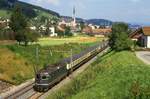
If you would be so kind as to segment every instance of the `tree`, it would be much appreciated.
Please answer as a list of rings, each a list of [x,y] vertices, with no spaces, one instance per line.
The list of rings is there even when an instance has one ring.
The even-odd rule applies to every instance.
[[[40,37],[40,34],[36,31],[30,31],[30,42],[37,42],[38,41],[38,37]]]
[[[21,42],[23,42],[25,46],[27,46],[29,41],[30,42],[36,41],[38,36],[37,36],[38,34],[34,32],[31,31],[28,27],[27,19],[23,13],[22,14],[22,10],[19,6],[15,6],[15,7],[11,16],[9,25],[13,31],[14,31],[16,35],[15,36],[15,41],[16,39],[19,43],[20,46]]]
[[[72,36],[73,34],[72,35],[70,27],[66,27],[65,30],[65,35],[68,36]]]
[[[27,39],[28,37],[28,42],[33,42],[31,43],[36,42],[38,41],[38,37],[40,37],[40,35],[37,31],[33,30],[29,30],[28,32]]]
[[[124,23],[114,23],[112,27],[112,34],[110,36],[110,45],[112,49],[117,51],[128,50],[130,49],[132,45],[132,41],[130,40],[128,36],[129,32],[128,25]]]
[[[81,33],[82,31],[85,27],[85,23],[82,21],[81,23],[80,21]]]
[[[52,26],[50,21],[48,20],[47,19],[46,26],[45,36],[50,36],[51,32],[50,27]]]
[[[9,25],[14,32],[16,32],[27,28],[27,20],[25,16],[23,14],[21,9],[17,4],[14,8],[14,9],[11,16]]]
[[[14,32],[16,33],[15,38],[19,43],[20,45],[20,42],[24,42],[26,46],[26,36],[25,35],[27,27],[27,20],[25,16],[23,15],[22,10],[18,5],[16,5],[13,10],[13,12],[11,16],[9,25]]]
[[[37,41],[39,36],[40,36],[37,32],[29,29],[25,30],[22,30],[18,31],[18,36],[17,34],[15,38],[17,38],[15,39],[19,42],[19,46],[21,42],[24,42],[24,45],[27,46],[29,42],[36,42]]]

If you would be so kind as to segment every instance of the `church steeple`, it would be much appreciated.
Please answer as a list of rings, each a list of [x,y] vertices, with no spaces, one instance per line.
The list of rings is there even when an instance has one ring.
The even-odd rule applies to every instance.
[[[74,5],[73,10],[73,24],[75,27],[76,23],[76,10]]]

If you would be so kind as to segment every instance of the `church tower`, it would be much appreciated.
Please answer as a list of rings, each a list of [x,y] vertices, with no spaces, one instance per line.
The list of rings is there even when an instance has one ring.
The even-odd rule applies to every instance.
[[[73,20],[73,27],[76,27],[76,10],[74,5],[73,10],[73,18],[72,16]]]

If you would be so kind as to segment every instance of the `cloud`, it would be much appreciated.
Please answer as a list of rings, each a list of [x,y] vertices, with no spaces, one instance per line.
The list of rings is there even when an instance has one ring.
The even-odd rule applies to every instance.
[[[46,5],[51,4],[57,6],[59,5],[60,1],[61,0],[30,0],[30,2],[34,3],[32,4],[42,5]]]

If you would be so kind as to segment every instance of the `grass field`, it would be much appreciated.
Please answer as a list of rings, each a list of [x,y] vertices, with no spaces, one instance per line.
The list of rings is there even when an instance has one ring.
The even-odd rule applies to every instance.
[[[0,10],[0,17],[7,18],[11,17],[10,16],[10,12],[9,12],[5,10]]]
[[[83,43],[81,44],[86,43],[88,43],[99,42],[103,40],[103,38],[90,37],[86,37],[82,36],[84,37],[78,36],[78,37],[64,38],[59,39],[61,38],[43,38],[39,39],[38,45],[39,44],[43,46],[50,45],[59,45],[67,43]]]
[[[100,58],[95,62],[84,72],[79,76],[76,78],[69,84],[65,87],[65,86],[58,91],[48,97],[47,99],[150,99],[150,66],[145,64],[137,58],[133,52],[124,51],[122,52],[111,52],[101,58]]]

